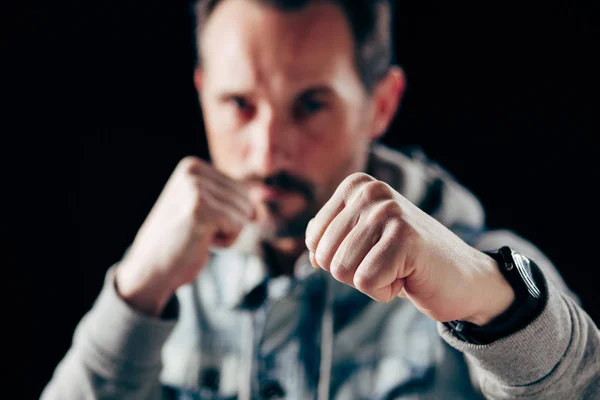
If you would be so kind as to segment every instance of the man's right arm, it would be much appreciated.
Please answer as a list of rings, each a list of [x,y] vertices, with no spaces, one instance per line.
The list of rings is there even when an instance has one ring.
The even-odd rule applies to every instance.
[[[114,267],[107,272],[104,286],[94,305],[77,326],[71,347],[56,369],[50,381],[42,393],[41,400],[110,399],[162,399],[162,391],[159,376],[162,367],[161,358],[161,350],[176,323],[176,319],[163,319],[146,315],[127,304],[116,291],[114,276]]]
[[[234,242],[245,224],[255,217],[245,187],[221,174],[203,161],[189,156],[179,163],[120,263],[108,271],[104,286],[94,305],[77,326],[71,348],[56,369],[42,396],[42,400],[103,399],[161,399],[162,393],[159,377],[161,369],[161,349],[175,325],[175,319],[161,319],[179,287],[194,281],[208,260],[211,246],[229,246]]]

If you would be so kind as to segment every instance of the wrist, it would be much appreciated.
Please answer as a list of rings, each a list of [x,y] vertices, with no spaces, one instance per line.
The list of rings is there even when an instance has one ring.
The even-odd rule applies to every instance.
[[[476,295],[473,301],[477,304],[475,312],[462,320],[478,326],[482,326],[487,324],[508,310],[515,301],[516,297],[515,291],[500,271],[500,267],[495,259],[485,253],[481,253],[482,256],[478,267],[484,272],[476,283],[473,292]]]
[[[132,265],[122,263],[117,266],[115,273],[115,288],[120,297],[133,308],[147,315],[158,317],[162,313],[174,292],[165,285],[166,280],[144,274],[136,273],[141,269],[135,269]]]

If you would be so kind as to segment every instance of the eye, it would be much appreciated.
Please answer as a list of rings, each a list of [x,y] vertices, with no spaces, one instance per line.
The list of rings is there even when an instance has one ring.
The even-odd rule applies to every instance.
[[[232,103],[236,108],[243,110],[250,108],[250,104],[249,103],[245,98],[238,96],[234,96],[230,99]]]
[[[294,110],[294,114],[297,119],[303,119],[309,117],[318,113],[326,107],[325,103],[314,98],[307,97],[299,100]]]
[[[254,107],[246,98],[239,96],[233,96],[230,98],[230,102],[237,111],[242,114],[245,118],[251,117],[254,111]]]

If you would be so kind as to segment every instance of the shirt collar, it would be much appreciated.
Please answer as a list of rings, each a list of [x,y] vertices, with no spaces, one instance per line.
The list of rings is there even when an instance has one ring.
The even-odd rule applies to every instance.
[[[301,288],[308,277],[314,274],[316,270],[310,263],[308,250],[304,251],[295,263],[293,270],[293,276],[282,276],[272,277],[268,275],[268,269],[266,264],[264,250],[260,240],[260,236],[257,228],[253,226],[248,226],[242,232],[234,244],[226,249],[213,249],[213,255],[222,257],[225,265],[216,265],[214,269],[220,281],[219,284],[224,292],[222,303],[229,308],[239,308],[244,304],[250,293],[254,296],[263,296],[263,294],[257,294],[256,291],[259,286],[264,285],[264,297],[270,300],[275,300],[287,295],[293,290]]]

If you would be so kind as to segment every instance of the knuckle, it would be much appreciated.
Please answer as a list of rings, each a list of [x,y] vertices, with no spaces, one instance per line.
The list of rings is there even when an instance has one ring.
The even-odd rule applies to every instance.
[[[400,241],[411,246],[412,247],[420,245],[423,240],[423,238],[417,229],[411,225],[407,223],[400,221],[391,221],[386,228],[390,230],[390,237]]]
[[[400,205],[394,200],[385,200],[381,205],[381,212],[386,215],[392,217],[401,217],[402,215],[402,211]]]
[[[333,259],[330,266],[330,272],[335,279],[341,282],[346,282],[351,281],[349,271],[341,257],[336,254]]]
[[[389,230],[390,236],[396,238],[401,238],[405,235],[406,231],[406,229],[403,224],[396,221],[391,221],[386,224],[386,230]]]
[[[358,172],[350,175],[344,180],[342,184],[345,189],[346,193],[351,193],[358,188],[364,184],[370,182],[374,181],[374,178],[367,174],[362,172]]]
[[[305,240],[306,245],[309,250],[315,252],[319,243],[317,238],[313,230],[307,229]]]
[[[374,178],[367,174],[363,172],[358,172],[351,174],[347,179],[348,183],[353,184],[359,184],[372,181],[374,180]]]
[[[201,165],[202,161],[198,158],[193,156],[186,156],[180,160],[176,168],[179,170],[183,171],[185,173],[190,173],[196,168]]]
[[[357,271],[354,276],[353,279],[353,283],[356,288],[360,291],[364,293],[366,293],[370,292],[373,284],[373,278],[372,278],[364,273],[359,271]]]
[[[314,252],[315,251],[318,244],[315,231],[316,228],[315,225],[316,224],[314,219],[312,219],[308,224],[306,229],[305,236],[305,243],[308,249]]]
[[[311,236],[307,234],[305,240],[305,242],[307,249],[313,252],[314,252],[317,243],[313,236]]]
[[[392,200],[385,200],[377,205],[374,209],[372,216],[373,222],[377,222],[388,221],[391,219],[402,219],[402,210],[400,206],[396,201]]]
[[[324,246],[319,246],[316,251],[315,255],[315,259],[321,268],[327,271],[331,270],[330,269],[330,266],[328,262],[327,263],[328,250],[325,249]]]
[[[383,182],[377,180],[373,180],[363,185],[359,192],[358,191],[359,195],[358,199],[361,204],[370,203],[377,200],[384,198],[389,198],[391,193],[388,185]]]
[[[183,168],[178,170],[177,177],[178,185],[184,185],[187,193],[193,196],[198,196],[202,191],[204,185],[202,179],[197,175],[192,172],[193,168]]]

